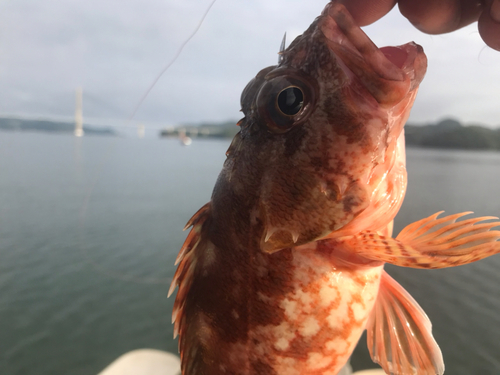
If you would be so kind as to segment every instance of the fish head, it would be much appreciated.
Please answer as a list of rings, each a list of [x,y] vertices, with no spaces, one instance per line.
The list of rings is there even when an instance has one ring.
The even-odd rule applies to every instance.
[[[414,43],[393,47],[378,48],[357,25],[343,5],[332,2],[304,33],[296,38],[287,49],[281,52],[280,64],[263,69],[245,88],[241,97],[241,106],[245,116],[239,123],[241,129],[230,147],[223,175],[233,186],[235,196],[245,196],[255,203],[251,213],[251,222],[262,227],[260,243],[262,250],[272,252],[285,248],[304,244],[339,233],[348,234],[352,231],[382,229],[392,221],[402,201],[406,187],[406,180],[403,126],[407,119],[419,85],[426,71],[426,58],[421,47]]]

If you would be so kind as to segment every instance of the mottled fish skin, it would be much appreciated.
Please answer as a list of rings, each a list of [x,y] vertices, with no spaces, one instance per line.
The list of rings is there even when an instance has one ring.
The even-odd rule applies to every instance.
[[[372,52],[369,39],[355,26],[343,6],[331,2],[312,25],[284,51],[279,65],[263,69],[242,92],[241,105],[245,116],[239,123],[241,130],[230,145],[226,162],[219,176],[210,202],[192,219],[193,229],[179,257],[180,264],[172,285],[179,286],[174,312],[184,375],[220,374],[265,375],[300,374],[335,375],[347,361],[365,326],[376,299],[384,263],[357,256],[344,237],[367,229],[390,237],[392,221],[402,202],[406,186],[406,178],[403,127],[426,68],[426,60],[421,48],[413,43],[398,47],[396,59]],[[280,92],[290,86],[300,88],[304,98],[299,113],[283,116],[276,101]]]

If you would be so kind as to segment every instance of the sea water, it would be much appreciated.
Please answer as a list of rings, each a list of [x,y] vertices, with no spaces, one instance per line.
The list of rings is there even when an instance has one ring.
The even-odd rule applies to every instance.
[[[225,157],[229,140],[195,140],[189,148],[172,139],[139,139],[115,137],[90,137],[76,138],[68,135],[0,132],[0,374],[17,375],[95,374],[123,353],[138,348],[156,348],[177,353],[177,343],[172,338],[171,311],[174,297],[167,299],[168,287],[175,268],[173,263],[186,234],[181,229],[193,213],[210,199],[212,189]],[[431,319],[435,337],[443,352],[448,375],[500,374],[500,255],[466,266],[442,270],[416,270],[387,266],[388,270],[419,302]],[[500,153],[407,149],[409,181],[407,196],[395,224],[396,233],[406,225],[441,210],[451,213],[474,211],[479,215],[500,215]],[[355,369],[372,367],[363,338],[351,361]]]

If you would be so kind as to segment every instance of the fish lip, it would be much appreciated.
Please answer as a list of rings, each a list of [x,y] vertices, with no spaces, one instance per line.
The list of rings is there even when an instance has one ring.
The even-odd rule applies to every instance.
[[[339,66],[347,77],[347,83],[355,78],[366,87],[379,103],[387,102],[392,104],[405,97],[408,92],[418,87],[426,72],[427,60],[422,47],[413,42],[398,46],[391,46],[378,48],[356,23],[348,11],[342,4],[330,3],[325,8],[319,19],[318,27],[324,36],[326,44],[337,60]],[[392,91],[397,91],[396,95],[389,93]]]
[[[390,47],[384,47],[380,48],[380,49],[388,59],[390,61],[394,63],[391,58],[392,57],[386,54],[389,49],[397,49],[405,52],[407,56],[405,60],[400,68],[402,70],[410,77],[411,81],[410,91],[418,87],[418,86],[422,81],[425,75],[427,68],[427,58],[424,52],[422,47],[414,42],[410,42],[400,46]]]

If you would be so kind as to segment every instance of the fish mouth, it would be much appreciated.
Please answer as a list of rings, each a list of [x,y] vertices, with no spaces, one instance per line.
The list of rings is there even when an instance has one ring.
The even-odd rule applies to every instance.
[[[380,105],[394,105],[401,101],[412,91],[417,89],[425,74],[427,66],[427,60],[422,47],[413,42],[398,46],[393,46],[378,48],[356,23],[348,11],[342,4],[330,3],[326,7],[322,15],[319,27],[326,39],[326,43],[335,56],[339,65],[349,80],[357,80],[375,99]]]

